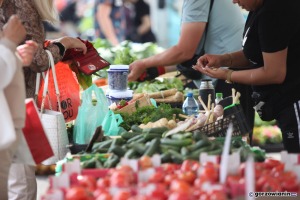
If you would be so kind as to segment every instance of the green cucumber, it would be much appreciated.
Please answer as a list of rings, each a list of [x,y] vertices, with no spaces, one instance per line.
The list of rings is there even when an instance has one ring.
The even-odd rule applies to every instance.
[[[170,130],[166,127],[156,127],[152,128],[147,128],[143,129],[143,133],[154,133],[161,134],[161,136],[164,132]]]
[[[132,125],[131,128],[132,131],[138,133],[142,133],[143,131],[144,130],[137,125]]]
[[[146,145],[143,143],[135,143],[132,147],[135,151],[136,152],[140,154],[141,155],[143,155],[145,153],[146,149]]]
[[[161,140],[161,144],[168,145],[172,145],[180,147],[185,146],[191,145],[193,142],[193,140],[189,138],[188,138],[181,140],[172,139],[166,138],[162,138]]]
[[[211,144],[209,140],[207,139],[203,139],[201,140],[200,140],[193,144],[187,147],[189,151],[196,151],[194,150],[199,149],[203,147],[208,146]]]
[[[132,142],[136,141],[141,138],[143,138],[143,134],[138,134],[140,135],[137,135],[133,137],[128,140],[127,139],[127,144],[131,143]]]
[[[149,141],[155,138],[161,138],[161,134],[155,133],[147,133],[145,134],[144,135],[144,139],[147,141]]]
[[[137,135],[140,135],[140,133],[134,132],[123,132],[121,135],[122,138],[126,140],[128,140],[132,138]]]
[[[169,149],[168,152],[171,156],[172,159],[174,163],[180,164],[184,161],[184,157],[179,153],[171,149]]]
[[[119,157],[120,157],[120,158],[124,156],[126,152],[127,151],[122,148],[123,147],[118,146],[114,146],[111,151],[113,153]]]
[[[151,156],[160,151],[160,139],[158,138],[154,138],[156,139],[151,140],[150,145],[143,155],[145,156],[146,155],[151,157]]]

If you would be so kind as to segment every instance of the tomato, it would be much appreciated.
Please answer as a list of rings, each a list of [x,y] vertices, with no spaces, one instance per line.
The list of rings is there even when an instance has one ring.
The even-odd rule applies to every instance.
[[[171,182],[177,178],[177,175],[175,174],[169,174],[165,175],[164,179],[164,183],[168,185],[172,183]]]
[[[272,179],[270,175],[264,175],[259,178],[258,179],[256,182],[256,191],[261,192],[262,190],[263,184],[264,186],[266,182],[267,183],[270,179]]]
[[[138,163],[139,161],[139,165],[140,169],[145,169],[149,168],[153,166],[152,163],[152,161],[150,157],[148,156],[143,156],[139,159]]]
[[[95,196],[96,200],[111,200],[113,199],[111,194],[107,191],[96,190],[94,193],[94,198]]]
[[[196,174],[192,171],[187,171],[183,172],[179,172],[178,175],[178,179],[181,180],[182,180],[190,184],[194,184],[193,183],[196,178]]]
[[[279,161],[274,159],[272,159],[269,158],[265,160],[264,164],[265,168],[270,169],[272,169],[277,166],[281,164],[283,164]]]
[[[198,189],[202,189],[203,184],[207,183],[211,183],[211,181],[208,177],[206,178],[200,177],[202,178],[196,178],[194,182],[194,188]]]
[[[166,185],[161,183],[157,183],[159,184],[150,184],[154,186],[154,189],[150,192],[151,193],[146,196],[151,198],[149,199],[166,199],[167,197],[166,193],[167,189]]]
[[[122,173],[125,173],[130,183],[135,183],[137,181],[135,177],[135,173],[133,169],[129,166],[125,165],[121,166],[119,166],[115,169],[118,171]]]
[[[169,173],[173,173],[174,172],[180,168],[180,165],[172,163],[163,163],[161,166],[163,170]]]
[[[300,184],[298,184],[296,179],[286,179],[281,182],[281,186],[283,190],[284,191],[293,192],[297,192],[299,185]]]
[[[88,192],[85,188],[79,186],[75,186],[70,188],[68,188],[66,193],[65,200],[89,200],[93,199],[93,198],[92,194]]]
[[[210,200],[227,200],[227,197],[224,191],[214,190],[209,193],[210,197]]]
[[[201,167],[199,172],[199,176],[200,178],[203,177],[207,177],[213,182],[217,182],[219,179],[219,173],[217,169],[213,166],[207,165],[208,166]]]
[[[130,185],[130,177],[129,179],[128,174],[122,171],[117,171],[113,172],[110,178],[110,186],[118,187],[120,188],[129,187]]]
[[[115,196],[114,195],[113,200],[128,200],[131,196],[131,192],[126,190],[119,190]]]
[[[151,182],[156,183],[163,182],[165,177],[165,174],[161,171],[155,171],[155,173],[150,176],[148,181]]]
[[[199,200],[210,200],[210,195],[206,192],[202,192],[200,195]]]
[[[282,191],[282,187],[281,187],[279,182],[275,179],[270,179],[265,183],[263,184],[262,188],[262,192],[274,192],[278,191],[278,192]]]
[[[108,188],[110,185],[110,181],[109,177],[105,177],[103,178],[99,178],[96,183],[97,188]]]
[[[179,180],[173,180],[171,183],[170,187],[170,191],[173,192],[185,193],[189,194],[191,191],[191,187],[187,182]]]
[[[178,192],[175,192],[171,193],[171,194],[168,199],[169,200],[189,200],[190,198],[190,196],[185,193]]]
[[[85,175],[79,175],[78,177],[77,175],[77,180],[79,185],[84,187],[92,191],[96,189],[96,180],[93,176]]]
[[[196,172],[200,166],[200,163],[198,161],[192,160],[185,160],[182,164],[180,169],[185,172],[188,171],[192,171]]]

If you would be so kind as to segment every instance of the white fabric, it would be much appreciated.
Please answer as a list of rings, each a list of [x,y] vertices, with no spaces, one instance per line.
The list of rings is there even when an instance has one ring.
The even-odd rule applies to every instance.
[[[1,109],[0,118],[0,150],[8,149],[16,140],[16,135],[12,118],[8,103],[4,93],[4,90],[11,82],[17,69],[16,60],[14,53],[1,44],[0,46],[0,77],[1,75],[0,82],[0,111]]]

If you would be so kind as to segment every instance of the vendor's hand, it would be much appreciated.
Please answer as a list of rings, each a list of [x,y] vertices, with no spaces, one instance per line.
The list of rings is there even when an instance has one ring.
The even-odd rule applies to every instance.
[[[136,61],[135,61],[129,65],[129,70],[130,72],[128,76],[128,81],[136,81],[143,73],[146,69],[145,64],[144,66],[143,60],[138,60]]]
[[[77,38],[70,37],[66,36],[67,37],[63,37],[52,41],[52,43],[55,42],[59,42],[64,46],[66,50],[71,48],[75,48],[82,51],[84,55],[85,53],[86,55],[87,49],[87,48],[85,44],[80,40]]]
[[[5,37],[16,44],[17,45],[21,43],[25,38],[26,34],[26,31],[21,21],[17,15],[12,15],[9,19],[7,23],[4,25],[3,30],[3,36]]]
[[[197,60],[197,64],[193,67],[194,69],[203,68],[207,66],[211,68],[220,68],[222,65],[223,58],[222,55],[221,55],[206,54],[202,56]]]
[[[25,67],[30,65],[37,50],[38,46],[39,45],[35,42],[31,40],[27,41],[26,42],[26,43],[17,47],[17,51],[20,56],[21,57],[23,66],[25,66]]]
[[[193,69],[195,69],[202,73],[203,74],[207,75],[208,76],[213,78],[226,80],[227,76],[228,70],[227,68],[212,68],[207,66],[205,67],[198,67]]]

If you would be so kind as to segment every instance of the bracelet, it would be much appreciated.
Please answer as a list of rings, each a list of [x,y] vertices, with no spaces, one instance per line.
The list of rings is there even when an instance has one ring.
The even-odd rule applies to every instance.
[[[64,45],[62,43],[58,42],[53,42],[54,45],[58,46],[60,55],[63,56],[64,56],[66,50]]]
[[[229,67],[231,67],[233,62],[232,55],[231,53],[227,53],[225,54],[229,56]]]
[[[229,84],[232,84],[233,83],[231,79],[231,76],[234,71],[229,69],[227,73],[226,80],[225,82]]]

